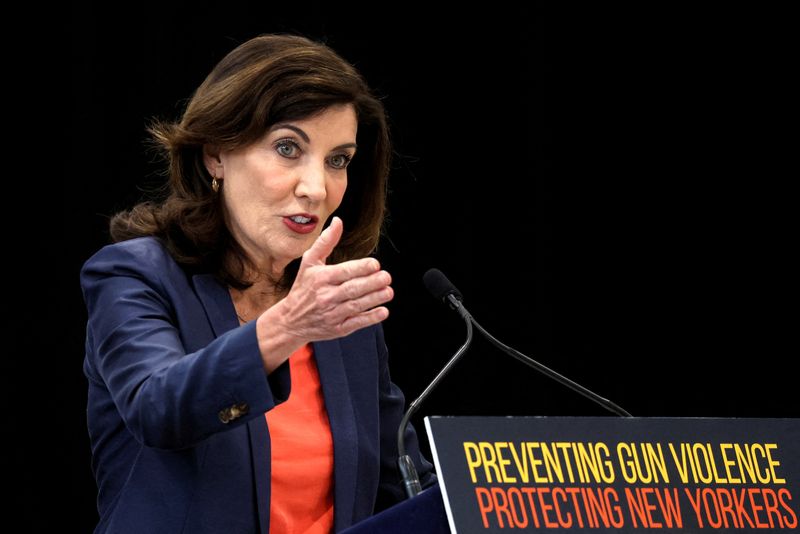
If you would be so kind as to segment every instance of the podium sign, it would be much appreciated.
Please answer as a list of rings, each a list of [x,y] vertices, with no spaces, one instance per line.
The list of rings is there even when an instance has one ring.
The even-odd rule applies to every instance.
[[[524,531],[538,532],[551,531],[636,532],[655,530],[662,532],[686,532],[800,530],[800,419],[636,418],[590,417],[425,417],[425,421],[451,531],[460,534]]]

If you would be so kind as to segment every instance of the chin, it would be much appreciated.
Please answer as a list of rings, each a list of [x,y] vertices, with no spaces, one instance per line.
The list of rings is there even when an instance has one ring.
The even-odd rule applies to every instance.
[[[301,258],[306,251],[310,249],[313,242],[313,240],[307,244],[300,246],[287,248],[283,253],[279,255],[281,262],[290,263],[290,262]]]

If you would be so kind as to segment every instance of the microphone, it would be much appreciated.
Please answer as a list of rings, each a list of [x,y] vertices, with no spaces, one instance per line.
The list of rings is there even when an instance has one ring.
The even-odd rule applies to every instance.
[[[459,302],[463,301],[463,297],[456,287],[452,284],[440,270],[433,268],[427,271],[423,276],[423,283],[428,291],[436,298],[448,302],[448,297],[452,297]]]
[[[512,348],[500,342],[479,325],[463,306],[461,294],[442,272],[434,268],[427,271],[423,277],[424,284],[430,293],[438,299],[442,300],[467,320],[494,345],[511,356],[593,401],[619,416],[626,417],[633,417],[630,413],[609,400],[604,398],[597,394],[540,363]]]

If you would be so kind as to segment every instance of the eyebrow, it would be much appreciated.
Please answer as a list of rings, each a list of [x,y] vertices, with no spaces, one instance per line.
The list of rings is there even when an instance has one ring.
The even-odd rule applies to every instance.
[[[310,139],[308,135],[300,128],[291,124],[287,123],[281,123],[273,126],[270,130],[274,130],[283,128],[291,130],[298,134],[302,138],[305,143],[310,143]],[[338,145],[331,150],[338,150],[348,148],[353,148],[357,149],[357,143],[344,143],[346,144]]]

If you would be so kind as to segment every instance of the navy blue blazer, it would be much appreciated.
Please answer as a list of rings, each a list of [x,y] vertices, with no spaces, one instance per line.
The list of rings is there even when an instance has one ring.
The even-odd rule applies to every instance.
[[[81,283],[88,312],[84,371],[88,381],[88,426],[92,449],[92,465],[98,486],[99,533],[227,533],[269,533],[270,471],[270,438],[264,413],[288,398],[292,384],[287,362],[267,377],[258,347],[254,322],[240,326],[227,288],[209,274],[189,274],[171,258],[158,239],[140,238],[105,247],[88,260],[81,271]],[[404,409],[404,396],[390,378],[382,328],[377,324],[340,339],[313,344],[334,443],[334,530],[339,531],[404,498],[396,465],[396,434]],[[406,439],[424,487],[436,482],[431,465],[420,456],[415,432],[410,427]]]

